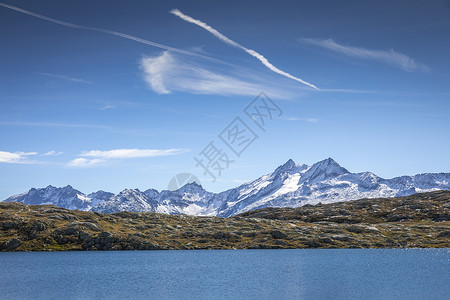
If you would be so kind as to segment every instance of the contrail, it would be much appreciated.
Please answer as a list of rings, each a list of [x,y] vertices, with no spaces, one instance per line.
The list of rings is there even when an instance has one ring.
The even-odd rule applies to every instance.
[[[174,9],[169,12],[175,15],[188,22],[192,23],[201,27],[208,31],[221,40],[226,43],[233,46],[245,51],[245,52],[259,60],[260,62],[272,71],[288,78],[295,80],[315,89],[320,90],[314,85],[309,83],[286,72],[279,69],[270,63],[264,56],[253,50],[249,49],[230,39],[216,30],[216,29],[201,21],[193,18],[184,14],[178,9]]]
[[[342,44],[340,44],[331,39],[316,39],[306,38],[301,40],[305,43],[320,47],[339,53],[352,57],[363,59],[368,59],[377,60],[389,64],[401,67],[404,70],[409,72],[420,71],[430,71],[429,67],[423,64],[416,62],[415,60],[408,56],[399,52],[397,52],[392,49],[390,51],[382,50],[376,50],[358,47],[347,46]]]
[[[127,34],[109,30],[93,27],[84,26],[66,22],[28,11],[18,7],[10,5],[0,2],[0,6],[38,18],[44,20],[67,27],[78,29],[93,31],[104,33],[112,35],[135,41],[140,43],[175,52],[187,55],[200,57],[208,59],[208,60],[221,61],[208,56],[199,54],[192,52],[168,46],[154,42],[143,39]]]

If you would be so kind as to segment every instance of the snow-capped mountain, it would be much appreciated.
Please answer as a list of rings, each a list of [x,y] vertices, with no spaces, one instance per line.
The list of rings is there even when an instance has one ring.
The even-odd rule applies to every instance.
[[[216,215],[218,206],[214,204],[213,200],[216,194],[208,192],[200,185],[194,182],[193,183],[189,183],[174,191],[165,190],[158,194],[154,199],[156,203],[156,207],[155,211],[161,213],[174,214],[178,214],[182,213],[192,215]]]
[[[450,190],[450,173],[431,173],[412,176],[404,176],[391,179],[384,179],[370,172],[356,173],[351,173],[332,159],[328,158],[311,166],[299,165],[290,160],[274,172],[248,184],[238,187],[239,194],[234,196],[234,201],[226,201],[220,211],[218,216],[229,216],[251,210],[267,207],[297,207],[307,204],[328,203],[366,198],[405,196],[420,192],[425,192],[437,190]],[[258,183],[258,187],[254,188],[254,183]]]
[[[61,188],[50,186],[40,189],[32,189],[28,192],[8,198],[4,201],[14,201],[29,204],[52,204],[71,209],[89,210],[107,213],[122,211],[153,212],[172,214],[183,214],[227,217],[251,210],[267,207],[298,207],[306,204],[327,203],[365,198],[404,196],[419,192],[424,192],[438,190],[450,190],[450,173],[429,173],[412,176],[403,176],[390,179],[384,179],[370,172],[356,173],[351,173],[332,159],[328,158],[311,166],[296,164],[293,160],[289,160],[271,173],[232,189],[219,193],[211,193],[204,190],[202,186],[196,183],[189,183],[174,191],[163,190],[159,192],[153,188],[142,192],[137,189],[126,189],[116,195],[107,192],[101,191],[86,195],[68,186]]]
[[[70,209],[89,210],[91,209],[91,199],[84,194],[77,190],[73,188],[69,185],[61,188],[58,188],[50,185],[45,188],[31,188],[28,192],[13,196],[3,201],[15,202],[19,202],[30,205],[34,205],[53,204],[57,206],[66,208]]]
[[[91,202],[90,205],[91,208],[103,202],[111,199],[114,195],[114,193],[107,192],[103,191],[100,190],[100,191],[95,192],[88,195],[87,194],[87,198],[89,198]]]
[[[91,210],[96,211],[107,213],[112,213],[122,211],[133,211],[137,212],[148,211],[154,211],[155,207],[154,203],[146,194],[142,192],[137,189],[125,189],[117,195],[115,195],[108,200],[101,202],[92,208]]]

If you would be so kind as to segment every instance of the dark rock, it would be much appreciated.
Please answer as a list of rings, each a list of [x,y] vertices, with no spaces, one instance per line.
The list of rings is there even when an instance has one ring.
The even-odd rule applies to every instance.
[[[37,232],[36,230],[32,229],[28,232],[27,237],[30,240],[34,239],[38,237]]]
[[[333,240],[327,237],[322,237],[318,239],[320,240],[320,241],[324,243],[333,243]]]
[[[364,232],[364,228],[357,226],[350,226],[346,228],[348,230],[346,231],[352,232],[357,234],[362,233]]]
[[[441,214],[434,214],[430,216],[433,221],[438,222],[446,221],[450,221],[450,214],[443,213]]]
[[[332,221],[336,223],[343,224],[354,224],[361,223],[361,221],[357,219],[348,217],[344,217],[338,216],[330,219],[330,221]]]
[[[223,232],[218,232],[214,234],[213,237],[213,238],[218,239],[224,239],[226,234]]]
[[[282,239],[287,237],[288,236],[287,234],[283,232],[278,230],[273,230],[275,231],[271,231],[270,233],[274,239]]]
[[[0,245],[0,250],[3,250],[10,251],[14,250],[19,247],[22,243],[20,240],[13,238],[15,239],[11,239],[1,244]]]
[[[113,235],[109,232],[102,232],[98,234],[98,237],[101,238],[111,238],[112,236]]]
[[[55,214],[48,217],[48,218],[52,219],[63,220],[76,220],[76,217],[73,215],[65,213],[64,214],[58,213],[59,214]]]
[[[386,221],[389,222],[399,222],[407,220],[412,219],[412,216],[403,215],[395,214],[390,214],[386,217]]]
[[[438,234],[440,235],[436,236],[439,238],[446,237],[450,237],[450,231],[444,231]]]
[[[182,233],[182,236],[185,237],[192,237],[194,236],[194,232],[190,231],[186,231]]]
[[[91,238],[91,237],[92,236],[87,233],[82,231],[78,234],[80,235],[78,236],[80,241],[85,241]]]
[[[79,235],[80,230],[76,228],[72,227],[67,228],[66,231],[65,229],[63,233],[66,235]]]
[[[51,236],[58,244],[62,245],[65,244],[69,242],[69,239],[64,235],[62,230],[56,229],[58,230],[54,230],[51,234]]]
[[[134,212],[123,211],[121,212],[117,212],[112,214],[113,216],[117,216],[123,218],[133,219],[137,219],[139,218],[139,214]],[[99,214],[99,216],[102,216],[102,214]]]
[[[241,237],[240,236],[233,233],[225,232],[217,232],[211,236],[216,239],[221,239],[231,242],[241,241]]]
[[[269,246],[265,244],[255,244],[257,245],[252,245],[247,248],[251,249],[270,249],[270,246]]]
[[[118,247],[119,244],[120,246],[120,240],[117,238],[113,237],[113,235],[109,232],[102,232],[95,238],[87,238],[83,244],[82,243],[82,248],[85,250],[114,250],[114,247]],[[127,249],[129,248],[123,247],[121,248]],[[135,248],[130,248],[133,249],[137,249]]]
[[[333,235],[330,237],[334,240],[341,241],[349,241],[351,239],[349,235],[341,234],[337,235]]]
[[[69,223],[68,226],[71,227],[82,230],[84,230],[88,229],[94,231],[100,231],[100,230],[97,225],[87,221],[83,222],[74,221],[74,222]]]
[[[22,223],[18,221],[8,221],[6,222],[2,222],[0,223],[0,227],[2,230],[17,229],[22,225]]]
[[[253,237],[257,235],[257,232],[253,231],[249,231],[245,232],[241,235],[244,237]]]
[[[70,214],[60,214],[59,216],[64,220],[73,220],[77,219],[74,215]]]
[[[35,221],[31,226],[32,230],[39,231],[44,231],[46,229],[46,225],[43,223],[39,221]]]
[[[307,240],[309,241],[305,241],[304,244],[310,248],[318,248],[322,245],[317,241],[313,240]]]

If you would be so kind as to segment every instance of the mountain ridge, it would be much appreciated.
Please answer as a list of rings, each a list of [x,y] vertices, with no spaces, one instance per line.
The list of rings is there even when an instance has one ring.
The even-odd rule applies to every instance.
[[[122,211],[145,212],[154,212],[170,214],[182,214],[202,216],[214,216],[227,217],[266,207],[299,207],[307,204],[330,203],[367,198],[389,198],[399,196],[407,196],[415,193],[442,190],[450,190],[450,173],[426,173],[409,176],[401,176],[390,179],[384,179],[371,172],[351,173],[331,158],[327,158],[310,166],[295,163],[291,158],[272,172],[234,188],[218,193],[207,192],[199,183],[188,183],[174,191],[149,189],[142,192],[138,189],[125,189],[116,195],[105,191],[98,191],[87,195],[75,189],[70,185],[60,188],[49,186],[40,189],[32,188],[27,192],[12,196],[3,201],[10,202],[18,202],[26,204],[53,204],[64,208],[111,213]]]

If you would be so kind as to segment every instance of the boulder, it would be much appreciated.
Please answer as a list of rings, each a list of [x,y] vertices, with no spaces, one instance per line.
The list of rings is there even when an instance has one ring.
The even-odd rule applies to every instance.
[[[17,229],[21,226],[21,222],[17,221],[8,221],[4,222],[0,222],[0,227],[2,230]]]
[[[43,223],[39,221],[35,221],[31,226],[32,230],[39,231],[44,231],[46,229],[46,225]]]
[[[0,250],[3,250],[10,251],[14,250],[19,247],[22,243],[20,240],[13,238],[15,239],[11,239],[1,244],[0,245]]]
[[[334,240],[341,241],[348,241],[352,238],[348,235],[344,234],[339,234],[337,235],[333,235],[330,237]]]
[[[439,238],[446,237],[450,238],[450,231],[444,231],[440,233],[439,233],[437,237]]]
[[[288,236],[287,234],[283,232],[278,230],[273,230],[275,231],[271,231],[270,233],[274,239],[282,239],[287,237]]]

